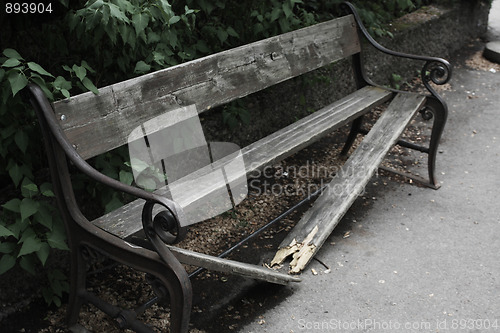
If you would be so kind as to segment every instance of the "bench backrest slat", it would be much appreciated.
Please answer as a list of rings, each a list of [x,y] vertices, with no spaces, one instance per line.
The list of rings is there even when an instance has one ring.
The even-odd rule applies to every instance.
[[[142,123],[167,111],[188,105],[195,105],[199,113],[211,108],[250,94],[360,52],[360,47],[354,18],[350,15],[222,52],[102,88],[98,97],[91,93],[86,93],[55,103],[54,108],[68,139],[76,146],[79,153],[85,159],[98,155],[127,143],[127,138],[131,131]]]

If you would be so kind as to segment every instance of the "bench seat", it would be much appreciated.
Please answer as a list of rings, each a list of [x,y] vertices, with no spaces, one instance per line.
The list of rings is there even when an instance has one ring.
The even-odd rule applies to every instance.
[[[268,136],[242,149],[242,154],[245,165],[245,171],[247,175],[254,171],[272,163],[283,159],[334,130],[367,112],[374,107],[383,103],[390,99],[393,93],[387,90],[376,87],[367,86]],[[279,284],[284,284],[300,281],[297,278],[258,266],[238,262],[206,255],[172,246],[168,247],[181,263],[192,265],[220,272],[225,272]],[[91,221],[94,225],[114,235],[131,242],[135,240],[134,236],[142,232],[141,214],[145,201],[141,199],[137,199],[112,212]],[[179,205],[184,207],[201,199],[211,191],[216,192],[226,186],[225,182],[212,183],[209,191],[199,191],[199,187],[191,188],[185,186],[185,181],[180,179],[177,184],[184,189],[182,198],[176,198]],[[187,178],[202,179],[201,175],[212,170],[212,165],[196,172]],[[232,174],[233,178],[241,175]],[[162,188],[157,192],[162,195]],[[175,183],[169,187],[177,187]],[[217,163],[224,163],[223,159]]]
[[[385,102],[390,99],[393,93],[377,87],[367,86],[321,109],[274,133],[243,148],[242,154],[245,165],[245,171],[247,175],[254,171],[287,157],[332,131],[365,113],[372,108]],[[140,214],[145,200],[138,199],[92,221],[93,224],[110,233],[124,239],[142,230]],[[201,199],[210,193],[199,191],[199,187],[190,189],[184,185],[185,181],[180,179],[177,184],[185,187],[181,197],[176,199],[181,207],[185,207]],[[212,171],[211,166],[205,169],[199,170],[190,178],[197,178],[206,172]],[[224,183],[215,183],[211,190],[215,192],[227,185]],[[239,174],[232,174],[233,177],[239,177]],[[176,187],[176,183],[169,186]],[[225,163],[222,159],[219,163]],[[161,188],[158,194],[162,194]]]

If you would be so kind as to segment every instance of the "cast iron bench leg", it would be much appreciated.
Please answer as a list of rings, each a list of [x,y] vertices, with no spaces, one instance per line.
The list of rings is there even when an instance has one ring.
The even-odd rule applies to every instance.
[[[69,298],[68,305],[67,316],[66,320],[69,328],[78,322],[79,314],[81,307],[84,302],[81,296],[81,292],[85,290],[86,274],[86,263],[84,259],[80,250],[79,251],[78,247],[72,249],[70,255],[71,259],[70,284]]]
[[[363,120],[363,116],[361,116],[357,118],[352,122],[351,128],[343,148],[341,152],[341,155],[347,155],[355,140],[358,134],[361,132]]]
[[[435,176],[435,167],[436,157],[438,150],[438,145],[446,123],[448,112],[446,104],[436,98],[429,97],[426,106],[432,114],[434,118],[429,147],[428,164],[429,180],[431,184],[437,188],[439,185]]]

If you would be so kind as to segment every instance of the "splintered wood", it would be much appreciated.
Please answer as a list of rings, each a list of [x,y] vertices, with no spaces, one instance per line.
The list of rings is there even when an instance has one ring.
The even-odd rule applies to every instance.
[[[301,243],[297,243],[295,237],[288,247],[280,248],[277,252],[271,263],[271,266],[280,265],[284,262],[286,258],[292,255],[292,260],[290,263],[290,273],[296,274],[303,270],[314,254],[316,246],[314,244],[310,244],[313,238],[318,231],[318,226],[315,226],[306,238]]]
[[[418,95],[399,93],[391,102],[387,109],[377,121],[358,148],[354,151],[343,167],[346,172],[339,173],[327,186],[323,192],[281,243],[271,265],[281,264],[289,255],[293,254],[290,273],[299,273],[305,267],[332,232],[339,222],[372,177],[386,154],[395,143],[413,116],[425,103],[427,97]],[[297,240],[304,239],[300,244]]]

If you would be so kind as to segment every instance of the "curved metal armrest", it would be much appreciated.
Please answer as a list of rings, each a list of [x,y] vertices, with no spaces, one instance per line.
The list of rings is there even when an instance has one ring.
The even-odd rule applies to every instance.
[[[437,85],[442,85],[446,83],[451,79],[452,69],[450,63],[446,60],[441,58],[415,55],[398,52],[388,49],[381,45],[369,34],[357,12],[355,6],[348,2],[344,2],[343,4],[348,12],[352,13],[361,31],[370,44],[383,53],[398,57],[401,57],[415,60],[426,61],[421,71],[422,82],[431,94],[438,97],[437,93],[435,91],[430,85],[430,81]]]
[[[118,191],[124,192],[138,198],[146,200],[145,208],[147,207],[152,211],[153,206],[156,204],[164,207],[167,210],[158,214],[159,215],[166,212],[170,216],[169,221],[170,230],[177,229],[176,235],[172,237],[160,237],[164,242],[173,243],[180,241],[185,236],[187,231],[183,209],[175,202],[166,198],[139,188],[127,185],[105,175],[96,170],[81,157],[72,145],[67,139],[62,129],[56,119],[51,105],[40,87],[35,84],[29,84],[28,88],[31,94],[32,103],[38,108],[38,111],[42,113],[52,134],[69,159],[78,169],[91,178]]]

